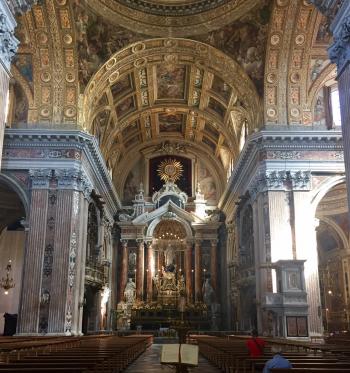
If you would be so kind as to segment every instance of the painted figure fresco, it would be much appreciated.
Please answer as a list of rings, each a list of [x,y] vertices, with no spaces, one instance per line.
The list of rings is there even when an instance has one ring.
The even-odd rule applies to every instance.
[[[198,180],[200,187],[202,193],[204,194],[204,198],[207,200],[215,200],[217,199],[217,195],[216,184],[214,179],[210,173],[210,172],[203,162],[199,162],[198,165]]]
[[[185,88],[186,70],[186,66],[178,65],[164,64],[157,66],[157,96],[158,99],[185,99]]]
[[[239,21],[230,24],[218,30],[213,31],[208,34],[202,35],[193,38],[211,45],[230,55],[240,64],[255,83],[259,93],[263,93],[263,86],[265,51],[266,42],[267,38],[268,24],[271,12],[271,3],[267,0],[262,0],[259,7]]]
[[[89,10],[86,0],[74,0],[73,4],[73,8],[75,16],[75,24],[77,32],[77,37],[79,60],[79,78],[82,88],[84,88],[92,76],[103,63],[113,54],[128,45],[139,40],[147,38],[123,28],[109,24]]]
[[[317,97],[314,108],[314,125],[325,126],[326,126],[326,119],[325,102],[323,89],[321,89],[318,94]]]
[[[184,115],[182,114],[177,113],[175,114],[170,114],[172,115],[164,114],[160,114],[158,115],[159,125],[159,131],[162,132],[182,132],[184,121]]]
[[[118,117],[121,117],[134,110],[135,109],[135,105],[134,98],[135,97],[131,96],[127,98],[119,104],[117,105],[116,110]]]
[[[126,180],[124,187],[123,195],[123,199],[126,203],[130,203],[135,197],[136,194],[138,193],[141,180],[141,166],[137,165],[129,174]]]
[[[331,40],[332,36],[331,37],[330,25],[328,20],[326,17],[322,17],[322,19],[320,23],[316,38],[316,42],[319,43],[325,44],[329,44]]]
[[[33,68],[32,55],[28,54],[17,54],[14,59],[14,63],[20,72],[23,76],[28,82],[30,85],[33,81]]]

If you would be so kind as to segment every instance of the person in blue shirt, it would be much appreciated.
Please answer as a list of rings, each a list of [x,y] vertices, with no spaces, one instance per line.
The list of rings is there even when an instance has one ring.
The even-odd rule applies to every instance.
[[[273,345],[271,348],[272,353],[274,354],[273,358],[267,361],[264,367],[263,372],[264,373],[271,373],[270,369],[275,368],[292,368],[292,364],[285,358],[282,355],[282,351],[281,347]]]

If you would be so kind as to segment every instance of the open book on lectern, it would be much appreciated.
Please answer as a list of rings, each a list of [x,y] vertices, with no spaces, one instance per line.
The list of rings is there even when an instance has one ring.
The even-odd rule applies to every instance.
[[[186,344],[166,344],[162,346],[161,359],[161,364],[180,364],[192,366],[198,366],[198,346],[194,345]]]

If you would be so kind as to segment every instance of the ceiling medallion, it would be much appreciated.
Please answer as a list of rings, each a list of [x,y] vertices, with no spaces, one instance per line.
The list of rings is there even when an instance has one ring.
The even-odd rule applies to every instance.
[[[161,179],[162,180],[167,183],[168,182],[173,182],[173,183],[180,179],[182,175],[183,171],[183,165],[178,161],[174,159],[170,159],[163,160],[158,167],[157,172]]]

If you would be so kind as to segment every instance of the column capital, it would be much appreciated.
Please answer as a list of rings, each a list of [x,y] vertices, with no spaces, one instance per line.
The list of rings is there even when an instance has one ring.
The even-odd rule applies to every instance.
[[[350,60],[350,15],[348,15],[343,21],[341,26],[339,32],[335,34],[334,39],[333,45],[328,49],[329,59],[330,57],[331,62],[336,63],[338,68],[338,74],[340,74],[344,67]]]
[[[310,185],[311,177],[311,171],[290,171],[289,176],[290,179],[292,183],[292,186],[293,190],[310,190],[311,188],[311,183]]]
[[[258,194],[269,191],[283,191],[290,190],[291,185],[293,190],[302,190],[306,191],[311,189],[311,171],[297,170],[263,170],[256,176],[249,187],[249,191],[252,201],[254,201]]]
[[[35,189],[48,189],[50,181],[53,179],[53,170],[51,169],[30,169],[29,172],[29,176],[32,182],[32,188]]]
[[[331,25],[331,30],[333,34],[334,39],[333,43],[328,50],[329,57],[332,62],[337,64],[338,71],[338,75],[340,75],[345,67],[350,61],[350,2],[348,1],[339,2],[339,1],[332,0],[333,3],[338,3],[336,7],[333,5],[333,16],[336,14],[335,18]],[[332,4],[326,4],[328,5],[326,12],[332,10]]]
[[[212,239],[210,240],[211,246],[217,246],[218,242],[218,241],[217,237],[216,239]]]
[[[126,239],[121,238],[120,241],[123,247],[127,247],[128,245],[128,240]]]
[[[92,185],[89,180],[85,173],[80,170],[73,168],[69,168],[65,169],[59,169],[54,171],[55,177],[57,179],[58,189],[74,189],[83,192],[85,198],[89,198],[92,191]]]
[[[144,239],[136,239],[136,241],[139,246],[144,244],[144,242],[145,244]]]
[[[0,4],[0,59],[5,67],[9,72],[11,62],[17,51],[19,41],[14,34],[14,30],[16,26],[16,22],[14,17],[11,11],[8,6],[10,2],[2,1]]]

